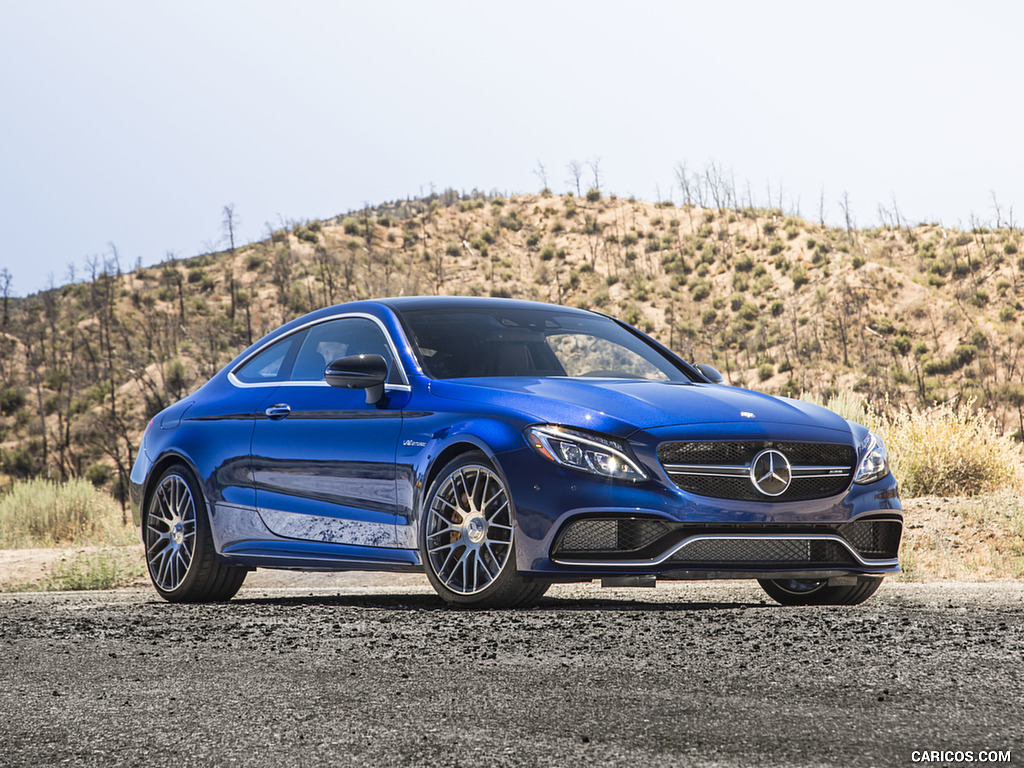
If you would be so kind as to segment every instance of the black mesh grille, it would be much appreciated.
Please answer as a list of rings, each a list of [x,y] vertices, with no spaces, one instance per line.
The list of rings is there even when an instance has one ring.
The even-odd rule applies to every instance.
[[[896,558],[902,531],[902,523],[892,520],[862,520],[854,522],[836,525],[835,530],[863,557],[869,559]]]
[[[634,552],[651,544],[670,530],[670,526],[666,523],[658,520],[625,518],[626,519],[588,519],[576,521],[569,526],[555,550],[556,553],[601,552]]]
[[[852,467],[855,457],[854,450],[850,445],[794,442],[762,441],[708,441],[704,442],[668,442],[660,444],[656,452],[662,464],[709,464],[748,465],[756,454],[766,449],[773,448],[783,453],[792,465],[830,465]]]
[[[783,563],[818,564],[836,564],[849,565],[855,563],[854,559],[844,547],[836,542],[801,539],[713,539],[698,541],[688,545],[671,557],[670,562],[714,564],[768,564]]]
[[[664,442],[658,447],[657,455],[663,465],[684,464],[698,465],[711,464],[738,466],[749,466],[755,456],[763,450],[773,448],[783,453],[794,469],[804,466],[842,466],[852,472],[855,459],[854,449],[847,445],[767,441],[708,441],[704,442]],[[758,492],[748,477],[728,477],[705,475],[681,474],[669,472],[670,477],[682,490],[702,496],[749,501],[768,501],[787,502],[823,498],[843,492],[851,482],[851,475],[806,478],[794,477],[788,489],[781,496],[770,497]]]

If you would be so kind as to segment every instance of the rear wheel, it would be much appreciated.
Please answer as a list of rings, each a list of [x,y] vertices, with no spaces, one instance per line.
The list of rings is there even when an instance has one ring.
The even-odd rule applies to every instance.
[[[482,453],[470,452],[456,458],[443,467],[426,496],[421,537],[421,553],[428,579],[441,597],[450,604],[487,608],[527,607],[536,603],[550,585],[549,581],[524,578],[516,569],[513,505],[511,498],[500,476]]]
[[[829,586],[827,580],[782,579],[778,580],[758,579],[759,583],[767,594],[782,605],[793,606],[824,605],[856,605],[862,603],[871,597],[881,584],[883,578],[859,576],[855,585],[839,586]]]
[[[147,568],[154,587],[162,597],[171,602],[209,602],[229,600],[240,589],[248,569],[224,564],[216,556],[203,496],[191,471],[181,465],[173,465],[161,474],[149,499],[144,518],[144,537]]]

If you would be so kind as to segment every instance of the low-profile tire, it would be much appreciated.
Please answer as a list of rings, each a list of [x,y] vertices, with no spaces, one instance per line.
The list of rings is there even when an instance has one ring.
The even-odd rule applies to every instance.
[[[164,470],[157,480],[147,501],[143,522],[143,536],[147,569],[154,587],[163,598],[171,602],[215,602],[228,600],[237,593],[247,574],[247,568],[227,565],[216,556],[204,497],[192,472],[185,465],[176,464]]]
[[[525,608],[534,605],[550,586],[550,581],[523,577],[517,570],[515,547],[515,513],[512,499],[501,476],[483,453],[474,451],[462,454],[446,464],[437,475],[425,498],[420,535],[420,551],[428,579],[439,595],[449,604],[477,608]]]
[[[769,596],[782,605],[793,606],[828,605],[856,605],[862,603],[872,596],[881,584],[882,578],[877,577],[859,576],[856,584],[844,586],[829,586],[826,580],[810,580],[788,579],[777,580],[759,579],[759,584]]]

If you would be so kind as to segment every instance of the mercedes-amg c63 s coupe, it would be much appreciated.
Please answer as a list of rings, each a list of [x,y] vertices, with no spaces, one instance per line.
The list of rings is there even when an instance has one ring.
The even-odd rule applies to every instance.
[[[610,585],[648,585],[659,579],[756,578],[771,597],[785,605],[856,604],[870,597],[886,574],[898,571],[897,551],[902,531],[901,506],[883,442],[864,427],[814,405],[723,385],[715,369],[691,364],[630,326],[604,314],[532,302],[468,297],[408,297],[351,303],[322,309],[286,324],[250,347],[190,396],[162,411],[149,423],[131,477],[132,514],[143,540],[150,578],[159,594],[170,601],[217,601],[232,598],[252,569],[423,571],[445,602],[470,606],[507,607],[532,605],[552,583],[602,579]]]

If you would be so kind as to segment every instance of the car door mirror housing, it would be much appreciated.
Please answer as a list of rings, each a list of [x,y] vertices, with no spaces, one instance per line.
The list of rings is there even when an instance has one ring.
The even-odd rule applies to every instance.
[[[340,358],[328,363],[324,373],[324,379],[331,387],[350,389],[366,389],[366,404],[375,404],[384,397],[384,386],[388,373],[387,361],[380,354],[365,354]]]
[[[720,372],[712,366],[707,364],[699,363],[694,367],[712,383],[717,384],[721,384],[724,382],[724,378]]]

